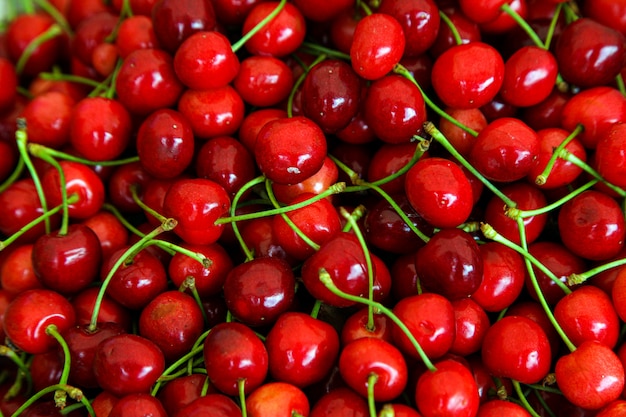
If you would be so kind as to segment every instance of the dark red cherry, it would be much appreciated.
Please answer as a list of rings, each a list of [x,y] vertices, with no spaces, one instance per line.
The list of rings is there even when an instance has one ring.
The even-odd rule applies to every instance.
[[[151,16],[156,36],[160,45],[166,50],[173,54],[176,51],[183,41],[194,33],[202,31],[210,31],[215,29],[217,23],[214,9],[211,1],[207,0],[159,0],[153,7]]]
[[[366,399],[350,388],[346,387],[337,387],[323,394],[312,406],[309,417],[346,417],[350,416],[355,417],[367,417],[369,413]]]
[[[159,399],[147,393],[134,393],[121,397],[110,411],[109,417],[139,417],[147,414],[154,417],[167,417],[168,415]]]
[[[167,382],[158,392],[157,397],[161,402],[168,414],[172,416],[179,410],[202,396],[202,392],[204,387],[207,382],[207,376],[199,373],[192,373],[192,374],[181,376]],[[212,390],[209,389],[208,395],[210,395]]]
[[[176,417],[194,417],[209,416],[207,415],[218,417],[238,417],[242,415],[241,410],[235,401],[231,397],[218,393],[209,393],[209,394],[201,396],[182,408],[176,410],[175,414],[171,414]]]
[[[385,0],[380,3],[377,12],[389,14],[394,17],[402,26],[405,39],[405,45],[404,56],[409,57],[417,56],[427,51],[435,41],[440,27],[440,22],[439,9],[435,1],[429,0],[413,0],[409,1],[389,0]]]
[[[113,323],[117,324],[127,332],[131,333],[132,318],[129,310],[118,303],[105,293],[101,300],[100,306],[96,320],[97,324],[106,323]],[[72,297],[72,302],[76,315],[76,325],[79,326],[89,325],[91,321],[96,301],[100,288],[98,287],[89,287]]]

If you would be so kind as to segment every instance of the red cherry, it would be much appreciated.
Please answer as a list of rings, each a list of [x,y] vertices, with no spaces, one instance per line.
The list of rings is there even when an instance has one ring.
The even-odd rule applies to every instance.
[[[276,57],[284,57],[297,50],[304,40],[306,29],[306,23],[304,17],[298,8],[293,3],[286,3],[283,8],[270,22],[265,25],[248,40],[245,44],[245,48],[253,55],[270,55]],[[242,31],[242,35],[245,35],[279,5],[279,1],[272,1],[257,3],[250,11],[243,22]]]
[[[205,0],[162,0],[155,3],[151,12],[152,21],[157,39],[160,45],[167,51],[174,53],[185,39],[197,32],[204,31],[211,31],[215,29],[217,23],[214,9],[211,1]]]
[[[361,19],[356,26],[352,44],[350,50],[351,64],[356,73],[367,80],[374,80],[382,77],[389,73],[400,60],[404,53],[406,41],[402,25],[391,15],[380,13],[374,13]]]
[[[57,346],[56,340],[45,332],[48,325],[55,325],[60,334],[75,324],[75,313],[73,307],[67,299],[58,293],[47,289],[32,289],[24,292],[16,296],[6,308],[3,319],[4,331],[6,335],[16,347],[25,352],[32,354],[44,353]]]
[[[551,359],[551,348],[545,332],[537,323],[528,318],[520,316],[506,316],[493,324],[488,330],[483,340],[482,353],[482,360],[486,367],[494,376],[510,378],[528,384],[536,383],[546,376],[550,369]]]
[[[269,179],[280,184],[293,184],[301,182],[316,173],[324,163],[327,149],[326,138],[320,127],[304,116],[297,116],[290,118],[285,118],[267,122],[258,133],[256,144],[254,149],[256,161],[262,173]]]
[[[491,46],[482,42],[471,42],[471,43],[454,46],[442,53],[434,62],[432,73],[432,84],[438,96],[446,106],[454,108],[478,108],[490,102],[496,95],[502,85],[504,73],[504,62],[499,52]]]
[[[21,115],[26,122],[28,137],[29,142],[36,143],[56,149],[59,149],[68,143],[69,139],[71,120],[75,103],[74,99],[68,95],[57,91],[48,91],[36,96],[29,101],[23,109]]]
[[[626,401],[618,399],[608,404],[599,411],[596,417],[618,417],[626,411]]]
[[[373,314],[374,323],[373,328],[369,328],[369,315],[368,308],[362,308],[347,318],[342,327],[340,337],[342,345],[345,345],[353,340],[363,337],[376,337],[392,343],[392,322],[390,318],[383,314]]]
[[[286,63],[282,60],[272,56],[260,56],[254,55],[244,59],[233,81],[233,86],[247,104],[259,107],[268,107],[276,105],[280,103],[288,97],[294,85],[294,77],[292,72]]]
[[[305,180],[298,183],[289,185],[283,184],[272,184],[273,191],[277,200],[283,202],[290,201],[303,194],[310,193],[318,195],[327,190],[332,185],[338,181],[339,171],[337,165],[328,155],[324,160],[322,167],[314,174]]]
[[[407,143],[394,144],[386,143],[376,150],[374,154],[367,163],[366,175],[368,182],[375,182],[397,172],[409,163],[415,154],[417,145],[417,142],[405,142]],[[381,188],[389,194],[396,194],[405,193],[406,173],[392,180],[381,185]],[[336,155],[336,150],[333,150],[333,155]],[[357,160],[361,164],[364,162]]]
[[[309,415],[310,406],[309,401],[305,393],[294,385],[282,382],[267,382],[259,387],[248,396],[246,400],[246,404],[248,416],[253,417],[289,417],[295,415],[301,415],[305,417]]]
[[[227,306],[235,318],[250,326],[257,326],[274,323],[281,315],[291,307],[295,293],[296,280],[290,266],[284,261],[275,257],[264,257],[254,259],[234,267],[228,274],[224,283],[223,290]]]
[[[346,387],[338,387],[324,394],[313,404],[309,417],[367,417],[369,414],[367,402],[363,397],[351,389]]]
[[[371,376],[376,375],[373,390],[373,396],[376,401],[389,401],[398,397],[405,389],[408,377],[408,369],[402,354],[394,345],[379,338],[366,337],[354,340],[343,347],[339,357],[339,370],[344,381],[353,389],[364,397],[368,397],[368,385],[372,383]]]
[[[136,202],[133,197],[133,188],[141,200],[143,197],[143,192],[148,182],[153,179],[143,167],[140,161],[136,161],[118,166],[109,177],[107,186],[109,198],[116,208],[121,211],[127,213],[140,213],[144,211]]]
[[[156,36],[152,20],[149,16],[151,15],[151,11],[146,15],[139,13],[135,7],[133,7],[134,16],[129,16],[120,22],[117,31],[117,36],[115,40],[115,45],[120,58],[124,59],[132,52],[138,49],[146,49],[159,48],[160,46]]]
[[[274,108],[266,108],[262,109],[254,110],[246,114],[241,124],[239,131],[238,139],[250,152],[254,152],[254,150],[258,134],[263,126],[270,121],[284,118],[288,115],[285,110]]]
[[[207,375],[196,373],[181,376],[167,382],[157,394],[157,398],[160,400],[168,415],[173,416],[181,409],[202,396],[202,391],[204,386],[207,381]],[[211,391],[206,395],[212,395]]]
[[[587,190],[570,200],[562,206],[558,216],[558,227],[561,238],[565,246],[577,255],[589,260],[604,260],[612,257],[619,253],[623,246],[626,233],[626,225],[622,211],[616,201],[607,195],[593,190]]]
[[[166,194],[163,205],[165,215],[176,219],[178,223],[174,229],[175,233],[187,243],[192,244],[206,245],[216,242],[222,233],[223,225],[216,225],[215,222],[218,218],[227,213],[230,208],[230,199],[223,187],[210,180],[199,178],[192,179],[182,179],[174,183]]]
[[[147,414],[156,417],[166,417],[168,415],[161,402],[156,398],[147,393],[135,393],[121,397],[110,411],[109,417],[139,417]]]
[[[625,10],[626,4],[622,1],[612,1],[600,0],[588,4],[584,4],[583,9],[584,15],[589,17],[604,25],[608,26],[626,35],[626,23],[623,12]]]
[[[439,129],[457,151],[464,157],[468,156],[475,140],[475,136],[460,128],[442,116],[439,122]],[[481,131],[488,125],[487,120],[481,110],[477,108],[467,109],[460,109],[448,108],[444,110],[454,119],[477,132]]]
[[[119,219],[113,213],[106,211],[101,211],[81,222],[86,226],[90,228],[97,236],[101,247],[102,259],[107,259],[111,253],[124,246],[128,242],[129,232]]]
[[[330,324],[314,318],[307,314],[296,312],[287,312],[278,318],[268,333],[266,339],[269,362],[269,372],[273,379],[292,384],[300,388],[304,388],[320,381],[329,374],[339,354],[339,337],[336,330]]]
[[[405,185],[407,198],[417,213],[433,226],[439,228],[457,227],[468,219],[473,207],[473,196],[471,184],[459,166],[453,162],[443,158],[433,157],[419,160],[407,173]]]
[[[415,400],[418,409],[424,417],[434,417],[440,415],[452,415],[462,417],[476,416],[479,405],[479,399],[477,385],[470,370],[460,363],[452,359],[446,359],[434,364],[437,369],[433,371],[426,370],[418,379],[415,394]]]
[[[147,393],[163,372],[165,367],[165,361],[162,353],[156,344],[145,338],[134,334],[121,334],[104,339],[97,347],[94,359],[94,372],[98,383],[100,387],[120,397],[135,393]]]
[[[431,0],[414,0],[408,1],[386,0],[381,2],[377,12],[391,15],[401,24],[405,39],[405,50],[403,55],[410,57],[417,56],[427,51],[435,41],[440,27],[440,23],[439,10],[436,3]]]
[[[30,289],[43,288],[43,283],[37,277],[34,270],[32,256],[33,244],[23,244],[21,245],[15,245],[10,252],[6,253],[0,265],[0,287],[3,291],[3,295],[8,299],[9,295],[12,298],[22,292]]]
[[[0,60],[0,78],[2,81],[0,92],[0,113],[3,113],[12,107],[17,96],[18,78],[14,64],[7,58],[3,57]]]
[[[171,414],[176,417],[200,417],[204,416],[227,417],[238,417],[242,415],[241,410],[235,401],[225,395],[217,393],[211,393],[200,397],[188,404],[184,407],[176,410],[175,414]]]
[[[482,35],[478,24],[470,19],[457,7],[441,5],[440,10],[446,14],[456,29],[460,37],[462,43],[468,43],[476,41],[481,41]],[[440,24],[438,33],[435,41],[429,50],[433,57],[438,57],[446,50],[457,44],[456,40],[447,24]]]
[[[514,106],[521,107],[525,107],[538,104],[547,98],[552,91],[557,77],[558,70],[556,60],[550,51],[534,46],[528,46],[518,49],[505,63],[504,78],[500,93],[503,99]]]
[[[599,409],[620,397],[624,386],[624,368],[616,354],[608,346],[596,341],[585,341],[575,351],[559,358],[556,363],[555,374],[558,386],[565,397],[574,404],[583,408],[594,410]]]
[[[482,341],[486,332],[490,325],[489,317],[483,308],[477,302],[470,298],[459,299],[452,302],[455,318],[455,336],[453,344],[450,349],[450,353],[465,356],[478,352],[482,345]]]
[[[113,323],[117,324],[130,334],[132,321],[130,311],[115,301],[109,296],[106,293],[102,299],[96,320],[97,324],[108,323]],[[98,287],[89,287],[72,297],[72,304],[76,313],[76,326],[84,326],[90,324],[95,304],[100,288]]]
[[[605,180],[621,188],[626,188],[626,182],[624,179],[626,176],[626,159],[624,137],[624,133],[626,129],[626,124],[622,123],[616,123],[599,139],[594,157],[598,172]]]
[[[343,0],[330,3],[323,1],[295,0],[294,3],[306,18],[316,22],[327,22],[333,19],[346,10],[349,10],[353,4],[350,0]]]
[[[242,24],[248,14],[255,4],[259,3],[262,0],[246,0],[239,2],[234,2],[230,0],[214,0],[212,3],[218,21],[225,25],[230,25],[237,26]]]
[[[511,417],[530,417],[531,415],[526,409],[519,405],[510,401],[495,399],[496,400],[491,400],[481,405],[478,410],[477,417],[496,417],[504,415]]]
[[[508,0],[460,0],[459,5],[463,13],[472,20],[477,23],[487,23],[496,19],[497,19],[502,12],[501,8]]]
[[[238,395],[240,382],[244,384],[244,392],[250,393],[262,384],[268,372],[268,353],[263,343],[251,329],[243,324],[236,322],[226,322],[214,326],[204,342],[204,361],[208,376],[213,384],[218,390],[227,395]]]

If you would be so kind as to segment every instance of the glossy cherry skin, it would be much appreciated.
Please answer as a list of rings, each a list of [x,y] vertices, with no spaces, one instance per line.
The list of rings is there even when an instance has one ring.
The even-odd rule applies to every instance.
[[[478,352],[482,345],[482,341],[486,332],[490,325],[490,321],[484,309],[475,301],[471,298],[463,298],[452,302],[455,318],[455,336],[453,344],[450,349],[450,353],[465,356]]]
[[[117,209],[125,213],[140,213],[144,211],[133,198],[133,189],[139,198],[142,199],[144,189],[147,183],[152,180],[152,176],[148,174],[139,161],[129,163],[118,166],[109,177],[107,187],[108,195],[111,202]]]
[[[119,324],[126,332],[131,333],[132,320],[130,311],[118,303],[105,293],[102,299],[96,320],[97,324],[106,323],[112,323]],[[97,296],[100,288],[98,287],[89,287],[72,297],[72,302],[76,315],[76,326],[90,325]]]
[[[354,340],[363,337],[375,337],[380,338],[388,342],[393,343],[392,328],[392,323],[391,319],[383,314],[373,314],[373,328],[370,328],[368,308],[363,308],[348,316],[341,329],[340,339],[343,346]]]
[[[148,15],[139,14],[133,7],[134,16],[129,16],[120,23],[117,29],[117,36],[115,41],[115,45],[120,58],[125,58],[133,51],[139,49],[144,49],[159,48],[160,46],[156,37],[152,20]]]
[[[102,253],[97,235],[87,226],[80,224],[73,224],[68,227],[67,233],[62,234],[58,231],[39,237],[33,247],[32,255],[33,269],[39,280],[48,288],[63,294],[71,294],[79,292],[91,284],[97,278],[102,258]]]
[[[481,405],[478,410],[477,417],[496,417],[504,415],[512,417],[529,417],[531,416],[526,409],[519,405],[510,401],[495,399],[496,400],[491,400]]]
[[[494,376],[510,378],[525,383],[536,383],[546,376],[550,369],[551,361],[551,350],[549,341],[543,329],[535,322],[528,318],[520,316],[507,316],[497,321],[488,329],[483,341],[481,356],[484,364]]]
[[[144,116],[154,111],[162,108],[171,107],[177,102],[183,90],[183,86],[176,76],[173,66],[173,57],[162,49],[139,49],[130,53],[123,61],[116,79],[116,91],[120,102],[133,114]]]
[[[259,387],[248,396],[246,400],[246,405],[249,417],[287,417],[292,416],[296,413],[303,416],[308,416],[310,408],[309,400],[304,392],[292,384],[281,382],[267,382]]]
[[[473,145],[469,155],[469,159],[476,169],[489,179],[500,182],[510,182],[524,178],[530,170],[539,151],[539,140],[535,131],[518,119],[505,117],[496,120],[490,123],[480,132]]]
[[[204,385],[207,381],[207,375],[196,373],[181,376],[170,381],[157,393],[157,398],[160,400],[168,414],[172,416],[179,410],[202,396],[202,390]],[[210,389],[207,395],[212,393]]]
[[[322,395],[312,406],[309,417],[349,417],[365,417],[369,415],[367,401],[353,390],[347,387],[338,387]]]
[[[376,401],[390,401],[398,397],[405,389],[408,378],[408,371],[406,362],[399,349],[390,343],[378,338],[365,337],[351,341],[342,348],[339,358],[339,370],[343,379],[351,388],[364,397],[368,397],[368,385],[371,381],[370,376],[375,374],[377,378],[373,390],[373,396]]]
[[[469,296],[477,290],[481,284],[483,272],[483,262],[478,245],[470,234],[459,229],[452,228],[442,230],[434,234],[424,247],[420,248],[416,254],[416,271],[424,288],[443,295],[452,300]]]
[[[393,144],[386,143],[378,148],[368,162],[364,176],[366,177],[369,182],[375,182],[396,173],[410,162],[416,151],[417,144],[414,142],[405,142],[407,143]],[[394,179],[379,185],[383,190],[390,194],[395,194],[406,193],[406,173],[398,176]],[[333,154],[337,153],[333,150]]]
[[[406,57],[413,57],[425,53],[435,41],[439,31],[440,23],[439,10],[436,2],[429,0],[416,0],[408,1],[386,0],[381,2],[377,12],[391,15],[401,24],[405,39],[405,49],[403,55]]]
[[[216,242],[219,238],[223,230],[223,225],[215,224],[215,220],[229,212],[230,206],[230,198],[222,186],[210,180],[199,178],[182,179],[173,184],[166,194],[163,202],[164,214],[177,220],[177,225],[173,231],[187,243],[192,244],[206,245]]]
[[[359,109],[359,102],[361,93],[362,83],[359,77],[348,63],[337,59],[329,59],[321,62],[309,70],[302,85],[303,114],[321,126],[323,131],[327,133],[334,133],[347,126]]]
[[[294,77],[293,73],[287,64],[281,59],[271,56],[264,56],[254,55],[244,59],[241,63],[239,70],[233,81],[233,86],[247,104],[257,107],[268,107],[277,105],[287,99],[294,85]]]
[[[439,121],[439,129],[453,146],[462,156],[467,157],[472,147],[476,137],[461,129],[444,117],[441,117]],[[479,108],[467,109],[446,108],[444,111],[454,119],[477,132],[483,130],[488,124],[486,117]]]
[[[453,359],[445,359],[434,364],[437,369],[433,371],[427,370],[419,377],[415,391],[415,401],[420,412],[424,417],[432,417],[442,415],[450,415],[468,417],[476,415],[479,405],[479,399],[477,386],[473,376],[469,369],[459,362]]]
[[[626,175],[626,160],[624,138],[624,133],[626,130],[626,124],[622,123],[616,123],[598,141],[594,158],[598,173],[609,182],[622,188],[626,188],[626,182],[624,178]]]
[[[588,340],[594,340],[604,344],[612,349],[616,346],[619,334],[620,322],[616,310],[613,306],[611,297],[602,290],[594,286],[587,285],[576,289],[558,302],[555,307],[554,312],[555,317],[571,341],[577,346]]]
[[[299,183],[289,185],[272,183],[272,188],[277,201],[284,202],[290,201],[303,194],[310,193],[318,195],[327,190],[332,185],[338,181],[339,174],[339,170],[336,163],[328,155],[324,160],[322,167],[314,174],[305,180]]]
[[[504,73],[504,62],[499,52],[489,45],[482,42],[471,42],[471,43],[454,46],[442,53],[434,62],[432,74],[432,83],[436,93],[446,106],[454,108],[478,108],[490,102],[496,95],[502,85]]]
[[[3,317],[4,332],[14,345],[23,351],[32,354],[43,353],[55,347],[57,343],[53,337],[46,334],[46,328],[50,325],[55,325],[60,333],[71,327],[75,324],[75,312],[69,301],[57,292],[46,289],[32,289],[24,292],[15,297],[7,307]]]
[[[446,354],[452,346],[455,338],[455,319],[453,306],[449,300],[442,296],[434,293],[422,293],[422,294],[405,297],[393,307],[393,312],[407,327],[429,358],[439,358]],[[400,328],[394,325],[392,329],[394,344],[399,347],[404,354],[417,358],[418,354],[413,345]]]
[[[368,88],[363,109],[365,119],[369,127],[379,139],[387,143],[397,144],[410,142],[414,135],[420,132],[427,117],[424,99],[418,88],[410,81],[401,75],[391,74],[374,81]]]
[[[307,314],[298,312],[287,312],[280,316],[267,334],[265,342],[267,348],[269,361],[269,373],[273,379],[289,383],[301,388],[306,387],[323,380],[331,371],[338,357],[340,348],[339,337],[333,326],[328,323],[314,318]]]
[[[264,257],[254,259],[234,267],[227,275],[223,288],[226,303],[233,316],[243,323],[253,327],[273,323],[285,312],[291,307],[294,299],[296,282],[294,275],[289,265],[281,259],[273,257]]]
[[[595,149],[599,140],[612,128],[615,123],[626,121],[626,98],[615,88],[608,86],[599,86],[586,89],[572,96],[562,108],[561,125],[565,130],[572,132],[578,124],[582,124],[584,130],[577,137],[587,149]]]
[[[200,397],[183,407],[184,408],[177,409],[173,416],[178,417],[200,417],[209,415],[217,417],[237,417],[242,415],[241,410],[235,401],[228,396],[218,393],[211,393]]]
[[[261,385],[265,379],[268,371],[268,353],[263,343],[255,333],[246,325],[236,322],[226,322],[214,326],[204,342],[204,361],[208,376],[215,387],[224,394],[233,396],[239,393],[239,381],[243,381],[245,393],[249,393]]]
[[[167,179],[174,178],[183,173],[191,164],[194,154],[195,145],[193,133],[190,122],[180,113],[171,109],[159,109],[152,113],[144,119],[139,128],[136,140],[137,153],[141,164],[148,174],[156,178]]]
[[[575,351],[559,358],[556,363],[555,374],[559,388],[567,399],[574,404],[586,409],[596,410],[619,398],[624,387],[624,368],[618,356],[607,346],[597,341],[585,341]]]
[[[287,112],[282,109],[271,107],[249,111],[245,116],[241,124],[238,135],[239,141],[253,154],[257,138],[259,132],[264,125],[270,121],[287,117]]]
[[[280,12],[267,24],[252,36],[245,44],[245,48],[253,55],[270,55],[276,57],[284,57],[295,51],[301,44],[304,40],[306,29],[306,23],[304,17],[297,7],[293,4],[286,4]],[[246,34],[278,6],[279,2],[274,1],[256,4],[248,14],[243,22],[242,31],[242,35]]]
[[[139,334],[154,342],[161,350],[167,362],[172,362],[191,350],[194,344],[204,329],[204,322],[201,308],[192,296],[176,290],[171,290],[159,294],[142,309],[139,318]]]
[[[151,16],[156,36],[159,43],[165,50],[174,53],[183,41],[194,33],[201,31],[210,31],[215,29],[217,23],[214,9],[211,1],[203,0],[186,0],[182,1],[172,0],[163,0],[156,3],[153,8]]]
[[[566,81],[582,87],[590,87],[608,84],[621,70],[626,54],[625,38],[622,34],[589,18],[582,18],[566,26],[561,33],[556,44],[555,54],[561,74]]]
[[[561,209],[558,216],[558,228],[564,245],[574,253],[586,259],[595,260],[603,260],[613,257],[623,248],[626,231],[626,225],[623,214],[616,201],[607,195],[595,190],[587,190],[567,202]]]
[[[604,25],[612,28],[626,35],[626,21],[623,12],[626,8],[624,1],[610,1],[603,0],[584,5],[583,9],[584,15],[589,17]]]
[[[520,243],[519,228],[516,221],[506,214],[507,207],[499,197],[493,196],[488,202],[484,214],[486,222],[492,226],[498,233],[510,240],[518,244]],[[521,210],[531,210],[541,208],[547,204],[546,197],[540,189],[527,183],[522,181],[518,181],[501,188],[501,192],[517,204],[517,208]],[[543,231],[548,219],[546,213],[533,216],[525,217],[523,220],[527,243],[531,243],[537,239]]]
[[[510,306],[516,300],[523,290],[525,281],[525,267],[523,259],[517,252],[505,246],[495,242],[487,242],[479,247],[483,262],[483,275],[481,285],[470,297],[488,312],[498,312]]]
[[[356,73],[367,80],[374,80],[382,77],[389,73],[402,57],[405,49],[406,42],[402,25],[391,15],[380,13],[374,13],[361,19],[356,25],[350,50],[351,64]]]
[[[83,388],[98,388],[99,386],[94,373],[93,365],[98,344],[110,337],[125,333],[124,329],[117,323],[108,322],[106,323],[99,323],[96,330],[90,330],[88,325],[77,325],[69,328],[61,334],[69,347],[71,362],[69,378],[70,383]],[[59,346],[59,358],[64,358],[63,353]]]
[[[531,106],[540,103],[549,96],[553,89],[556,79],[558,71],[556,60],[550,51],[534,46],[526,46],[516,51],[505,63],[504,79],[500,92],[503,99],[514,106],[521,107]]]
[[[168,415],[161,402],[155,397],[147,393],[135,393],[133,394],[129,394],[119,399],[111,410],[109,416],[112,417],[130,417],[134,416],[138,417],[147,414],[156,417],[167,417]]]
[[[108,211],[103,210],[90,217],[81,223],[90,228],[97,236],[100,244],[102,255],[102,259],[106,259],[114,251],[122,247],[128,242],[129,232],[119,219],[115,215]]]
[[[98,384],[104,389],[120,397],[134,393],[147,393],[165,369],[165,362],[163,354],[156,344],[145,338],[134,334],[122,334],[110,337],[101,342],[97,347],[94,359],[94,371]]]
[[[32,98],[23,109],[20,116],[24,118],[26,123],[29,142],[41,144],[58,150],[68,143],[71,119],[75,102],[73,98],[67,94],[57,91],[47,91]]]
[[[22,292],[31,289],[42,288],[43,284],[36,276],[33,266],[32,256],[33,244],[22,244],[20,245],[14,245],[10,250],[5,252],[2,260],[0,263],[0,287],[6,299],[12,298]]]
[[[435,157],[421,159],[408,170],[405,184],[406,194],[409,201],[418,214],[434,227],[441,228],[448,228],[457,227],[468,219],[473,207],[473,196],[471,184],[459,165],[447,159]]]
[[[327,145],[324,133],[313,121],[303,116],[295,116],[291,118],[286,118],[270,121],[262,127],[258,134],[254,150],[255,159],[260,170],[268,179],[280,184],[293,184],[301,182],[317,172],[323,164],[326,156]]]
[[[626,401],[618,399],[608,404],[601,409],[599,411],[596,417],[618,417],[626,411]]]

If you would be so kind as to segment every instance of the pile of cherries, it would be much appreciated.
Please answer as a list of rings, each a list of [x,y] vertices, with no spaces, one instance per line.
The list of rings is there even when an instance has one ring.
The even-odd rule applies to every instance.
[[[69,416],[432,417],[626,416],[626,247],[626,65],[626,1],[622,0],[29,0],[0,27],[0,416]]]

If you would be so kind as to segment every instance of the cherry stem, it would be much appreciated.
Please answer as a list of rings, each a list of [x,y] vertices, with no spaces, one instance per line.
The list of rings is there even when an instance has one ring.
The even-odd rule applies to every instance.
[[[156,218],[159,222],[163,223],[167,219],[166,217],[150,207],[142,201],[138,194],[138,185],[133,183],[130,187],[131,195],[134,202],[143,210],[148,214]]]
[[[73,32],[67,20],[63,14],[53,5],[49,1],[45,0],[34,0],[34,3],[42,9],[46,13],[53,18],[54,21],[58,24],[65,34],[72,38]]]
[[[436,368],[425,353],[420,345],[408,328],[395,314],[392,310],[388,308],[379,302],[370,300],[366,298],[349,294],[341,290],[336,286],[328,272],[324,268],[320,268],[319,273],[319,279],[332,293],[344,299],[369,306],[370,305],[378,312],[379,312],[390,318],[400,329],[407,337],[416,350],[428,370],[432,371],[436,371]]]
[[[623,189],[607,181],[594,169],[588,164],[584,161],[570,152],[566,149],[562,149],[559,153],[559,156],[568,161],[581,168],[586,172],[596,179],[604,183],[608,187],[622,198],[626,198],[626,191]]]
[[[323,303],[322,302],[321,300],[317,299],[316,300],[310,314],[311,317],[317,319],[321,308]]]
[[[247,33],[245,34],[235,43],[231,47],[233,52],[237,52],[246,42],[263,28],[267,24],[277,16],[282,10],[287,2],[286,0],[280,0],[280,2],[275,9],[256,25]]]
[[[456,159],[490,190],[498,197],[509,207],[517,207],[516,203],[503,193],[494,185],[488,180],[475,168],[457,151],[439,129],[438,130],[432,122],[429,121],[425,123],[424,129],[431,137],[439,143]]]
[[[240,406],[241,410],[242,417],[247,417],[247,413],[245,389],[245,385],[246,379],[244,378],[239,378],[237,382],[237,386],[238,390]]]
[[[13,386],[6,395],[12,397],[16,395],[21,387],[21,379],[25,379],[27,384],[27,393],[32,389],[32,378],[29,367],[25,363],[21,357],[12,349],[5,345],[0,345],[0,356],[5,357],[12,361],[16,365],[18,369],[18,378],[16,381],[16,388],[14,391]]]
[[[367,399],[370,417],[377,417],[376,410],[376,404],[374,394],[374,387],[377,382],[379,377],[376,373],[373,372],[368,375],[367,382]]]
[[[312,240],[291,220],[286,213],[279,214],[288,225],[305,243],[316,251],[319,250],[320,246]],[[276,209],[281,207],[280,203],[276,200],[271,184],[273,183],[267,178],[265,182],[267,194],[272,204]]]
[[[504,3],[501,7],[501,10],[511,17],[528,35],[533,42],[539,47],[546,50],[546,45],[523,17],[518,14],[508,3]]]
[[[18,416],[28,409],[31,405],[41,398],[51,393],[54,393],[61,391],[67,394],[70,398],[83,404],[91,417],[95,417],[95,413],[90,403],[81,390],[75,387],[65,384],[57,384],[51,385],[41,390],[26,400],[12,415],[12,417]],[[56,393],[55,398],[57,397]]]
[[[321,54],[308,66],[304,68],[304,71],[298,78],[294,83],[287,100],[287,115],[289,118],[293,117],[293,102],[297,91],[304,81],[311,68],[318,64],[326,59],[327,55],[325,54]]]
[[[43,72],[38,75],[42,80],[66,81],[81,84],[87,85],[95,88],[100,86],[102,84],[97,81],[90,78],[75,75],[71,74],[66,74],[53,70],[53,72]]]
[[[229,212],[231,218],[236,217],[236,209],[238,206],[240,200],[245,193],[257,185],[262,184],[265,180],[265,176],[259,176],[249,181],[240,188],[235,195],[232,200]],[[254,259],[254,254],[248,247],[242,237],[237,222],[238,220],[231,221],[231,226],[238,242],[245,256],[248,261]]]
[[[187,276],[179,288],[179,291],[184,292],[187,290],[189,290],[196,303],[200,309],[203,317],[204,323],[207,324],[208,322],[207,314],[195,284],[195,278],[192,276]]]
[[[171,364],[169,367],[164,370],[157,380],[151,391],[151,396],[156,396],[163,382],[166,382],[170,380],[169,376],[174,373],[180,367],[188,361],[192,359],[199,354],[203,352],[204,347],[202,343],[200,343],[199,346],[194,346],[191,350]]]
[[[587,271],[582,273],[575,273],[568,276],[567,280],[568,284],[572,285],[576,285],[584,283],[585,281],[598,274],[616,267],[626,265],[626,258],[621,258],[616,260],[602,264]]]
[[[577,136],[584,130],[583,124],[578,124],[574,130],[554,149],[553,153],[550,158],[541,174],[538,175],[535,180],[535,184],[540,186],[545,184],[562,150]]]
[[[361,218],[365,213],[366,209],[364,205],[358,205],[350,214],[350,215],[353,219],[357,220]],[[349,232],[354,229],[353,228],[353,223],[351,222],[346,222],[342,230],[344,232]]]
[[[550,50],[551,43],[553,39],[557,24],[562,12],[563,7],[563,3],[559,2],[556,7],[546,34],[546,38],[544,44],[546,50]]]
[[[351,225],[352,229],[360,244],[365,258],[368,277],[368,300],[371,302],[367,305],[368,311],[368,321],[366,327],[369,331],[375,331],[374,308],[371,303],[374,299],[374,274],[371,255],[364,237],[355,217],[343,207],[339,207],[340,213],[345,220]],[[360,212],[364,211],[366,207],[360,206],[354,211]]]
[[[626,86],[624,82],[624,79],[621,73],[621,72],[615,77],[615,81],[618,89],[622,94],[624,96],[626,96]]]
[[[59,344],[63,352],[64,358],[64,363],[62,373],[59,380],[59,384],[67,384],[69,378],[69,374],[71,365],[71,357],[68,345],[62,336],[59,332],[57,326],[53,324],[51,324],[46,327],[45,332],[48,335],[54,338]]]
[[[521,388],[519,381],[515,380],[511,380],[513,386],[517,394],[519,399],[523,406],[529,413],[532,417],[540,417],[533,408],[528,401]]]
[[[597,181],[599,180],[593,179],[565,196],[543,207],[531,210],[522,210],[515,208],[511,208],[507,209],[505,214],[512,219],[522,218],[523,219],[547,213],[559,207],[583,192],[589,189],[599,182]]]
[[[97,321],[101,304],[109,283],[116,272],[122,265],[122,264],[139,250],[144,247],[146,243],[161,233],[174,229],[176,222],[172,219],[169,221],[159,226],[149,233],[147,234],[126,250],[114,264],[103,281],[95,301],[91,319],[88,329],[90,331],[95,331],[97,327]]]
[[[43,43],[63,34],[63,29],[58,23],[54,23],[48,28],[29,43],[24,50],[15,65],[15,71],[21,75],[28,60],[39,46],[41,46]]]
[[[361,0],[359,1],[358,2],[358,7],[360,7],[368,17],[370,15],[372,14],[372,10],[371,9],[365,1]]]
[[[452,35],[456,45],[461,45],[463,44],[463,40],[458,30],[450,18],[447,14],[440,10],[439,9],[439,14],[440,18],[446,25],[449,29]]]
[[[567,2],[563,3],[563,10],[565,14],[566,18],[566,23],[568,24],[575,21],[579,19],[579,11],[576,5],[572,2]]]
[[[300,50],[318,55],[324,55],[339,59],[345,60],[349,60],[351,59],[350,55],[343,52],[326,47],[318,44],[307,42],[306,41],[301,44]]]
[[[18,160],[14,170],[4,182],[0,186],[0,193],[4,192],[7,188],[18,180],[22,176],[25,166],[26,166],[23,158],[18,158]]]
[[[65,160],[79,163],[90,166],[118,166],[140,161],[138,156],[136,156],[117,160],[103,161],[94,161],[73,155],[36,143],[28,143],[28,149],[30,153],[38,157],[43,154],[46,154],[57,159]]]

